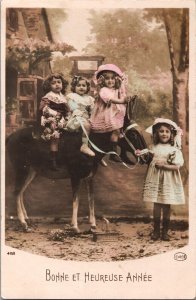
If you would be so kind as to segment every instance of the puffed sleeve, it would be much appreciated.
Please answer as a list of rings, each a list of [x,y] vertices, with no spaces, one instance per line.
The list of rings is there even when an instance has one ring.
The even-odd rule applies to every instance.
[[[48,106],[50,101],[49,100],[48,98],[44,97],[43,97],[40,102],[39,110],[42,111],[43,111],[44,107]]]
[[[102,100],[106,103],[110,101],[109,100],[113,98],[113,93],[112,89],[111,92],[108,88],[104,87],[100,89],[99,95]]]
[[[172,164],[174,164],[180,166],[180,167],[183,166],[184,162],[183,156],[182,152],[178,149],[176,149],[174,159],[173,157]]]
[[[90,98],[90,114],[91,114],[94,107],[95,101],[95,99],[93,97],[89,96]]]
[[[66,96],[67,103],[71,112],[76,111],[74,110],[78,109],[78,105],[74,98],[74,97],[73,93],[71,93]]]

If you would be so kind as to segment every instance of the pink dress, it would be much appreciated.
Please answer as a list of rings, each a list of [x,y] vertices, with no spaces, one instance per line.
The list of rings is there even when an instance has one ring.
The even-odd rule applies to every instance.
[[[98,100],[95,103],[94,109],[93,109],[90,120],[91,126],[91,130],[99,133],[110,132],[123,127],[125,114],[126,110],[126,105],[124,104],[118,104],[112,103],[108,105],[110,99],[116,99],[120,98],[118,96],[119,90],[112,89],[106,88],[108,87],[104,87],[100,89]],[[122,95],[121,98],[122,100]]]

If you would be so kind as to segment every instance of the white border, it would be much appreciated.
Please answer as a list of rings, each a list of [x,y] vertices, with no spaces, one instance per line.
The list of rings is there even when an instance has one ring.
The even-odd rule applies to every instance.
[[[195,36],[195,0],[180,1],[176,0],[152,1],[126,1],[122,0],[116,1],[77,0],[67,1],[39,1],[35,0],[31,3],[27,1],[4,0],[2,3],[1,20],[2,31],[1,38],[1,76],[1,187],[1,223],[2,227],[1,252],[2,297],[9,299],[21,298],[26,299],[109,299],[189,299],[195,298],[195,283],[196,273],[195,269],[196,261],[196,198],[195,181],[196,161],[195,157],[196,153],[196,145],[195,136],[196,128],[195,124],[196,116],[196,94],[195,90],[196,82],[195,57],[196,59]],[[5,101],[5,79],[4,75],[5,65],[5,7],[23,7],[88,8],[154,8],[185,7],[190,8],[190,79],[189,88],[190,102],[189,106],[190,122],[190,139],[189,156],[190,154],[189,199],[190,237],[188,245],[180,250],[187,254],[187,260],[182,262],[176,261],[172,258],[177,251],[171,251],[167,253],[141,259],[137,260],[109,263],[91,262],[67,262],[34,255],[15,249],[16,256],[8,260],[6,256],[6,252],[13,249],[4,245],[4,241],[5,235],[4,231],[5,205],[4,201],[5,189],[5,149],[4,145],[5,133]],[[129,272],[143,272],[147,274],[152,274],[153,282],[131,283],[120,283],[110,284],[97,282],[85,283],[82,279],[80,282],[56,283],[49,283],[45,281],[45,268],[49,268],[54,272],[65,272],[71,274],[78,272],[104,273],[119,273],[125,275]]]

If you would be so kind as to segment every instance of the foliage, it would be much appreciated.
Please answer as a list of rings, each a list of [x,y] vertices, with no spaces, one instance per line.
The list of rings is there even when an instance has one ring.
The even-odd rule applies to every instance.
[[[131,68],[142,74],[146,70],[154,72],[157,66],[163,70],[168,70],[169,66],[169,58],[165,31],[160,30],[156,27],[152,26],[143,19],[143,10],[123,9],[119,9],[117,10],[111,10],[110,12],[100,11],[102,12],[91,11],[91,17],[89,21],[92,27],[91,34],[92,32],[92,37],[89,41],[89,45],[84,49],[86,54],[98,54],[106,57],[106,62],[112,62],[120,66],[125,71]]]
[[[48,17],[48,18],[50,22],[50,27],[54,33],[58,32],[59,27],[62,23],[63,22],[67,19],[67,13],[64,9],[54,8],[48,8],[46,9]]]
[[[6,56],[7,64],[11,64],[12,66],[16,67],[20,70],[22,69],[31,74],[32,70],[36,67],[37,64],[44,60],[51,60],[52,53],[57,51],[62,53],[64,55],[71,52],[75,50],[73,46],[69,45],[66,43],[52,43],[47,40],[43,41],[36,39],[29,38],[24,40],[19,40],[14,38],[7,43]]]
[[[64,76],[66,80],[71,81],[71,73],[70,75],[72,68],[72,63],[68,56],[64,55],[64,56],[57,55],[59,56],[54,57],[52,61],[52,70],[54,73],[57,72],[61,72]]]
[[[7,97],[6,102],[6,113],[9,115],[13,113],[17,112],[18,104],[17,99],[14,97]]]
[[[153,119],[157,117],[166,117],[171,118],[172,110],[172,96],[171,89],[172,91],[171,80],[171,76],[169,72],[163,73],[164,72],[159,72],[152,74],[149,73],[140,75],[135,71],[131,70],[127,73],[129,80],[128,90],[128,94],[133,95],[138,95],[137,107],[136,112],[134,118],[138,122],[145,127],[152,123]]]
[[[183,10],[180,8],[165,9],[159,8],[161,9],[145,9],[144,12],[144,18],[148,21],[154,21],[157,25],[159,29],[163,29],[165,30],[164,18],[164,14],[167,14],[169,18],[171,34],[172,36],[172,42],[173,44],[176,61],[177,65],[179,62],[180,58],[180,54],[181,40],[180,42],[181,34],[181,28],[182,16]]]

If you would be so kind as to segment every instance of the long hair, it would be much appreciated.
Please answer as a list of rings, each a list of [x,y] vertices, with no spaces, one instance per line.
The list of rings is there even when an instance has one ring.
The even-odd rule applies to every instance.
[[[68,85],[68,81],[64,78],[62,73],[53,73],[49,75],[45,78],[43,85],[43,90],[46,94],[47,93],[51,91],[51,83],[54,77],[56,79],[61,79],[62,83],[62,89],[61,93],[64,95],[66,93],[66,89]]]
[[[90,90],[90,84],[88,80],[84,77],[80,76],[74,76],[71,83],[71,91],[75,93],[76,91],[76,87],[81,80],[84,80],[86,82],[87,88],[87,89],[86,93],[87,95]]]
[[[159,138],[158,131],[159,130],[161,126],[165,126],[166,127],[170,130],[171,134],[170,140],[167,142],[170,143],[173,147],[174,145],[174,137],[176,136],[177,132],[175,128],[171,125],[166,123],[159,123],[153,126],[153,141],[154,145],[158,144],[160,142]]]
[[[121,77],[119,75],[112,71],[103,71],[99,73],[97,77],[97,83],[99,87],[100,88],[105,87],[105,78],[107,73],[109,72],[114,74],[115,76],[115,87],[113,88],[118,89],[121,87],[122,81]]]

